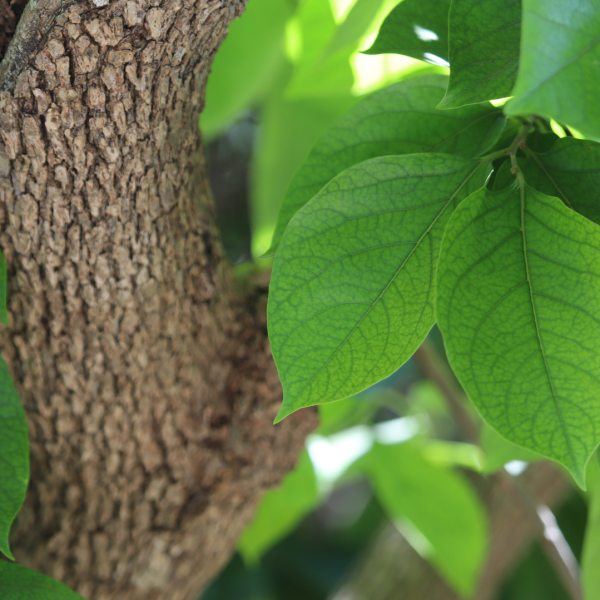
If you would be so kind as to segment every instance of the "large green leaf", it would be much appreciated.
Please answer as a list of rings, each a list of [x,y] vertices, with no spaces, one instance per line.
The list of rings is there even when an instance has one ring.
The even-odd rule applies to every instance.
[[[600,481],[596,480],[592,491],[586,528],[582,560],[582,585],[585,598],[592,600],[600,597],[600,570],[598,567],[600,563]]]
[[[600,307],[600,228],[564,205],[559,199],[547,196],[526,185],[520,190],[516,183],[502,191],[480,190],[464,201],[449,222],[444,236],[437,273],[437,318],[445,340],[449,360],[459,380],[488,423],[510,441],[565,464],[580,485],[584,487],[585,464],[600,440]]]
[[[519,159],[519,165],[529,186],[546,194],[560,198],[567,205],[595,223],[600,224],[600,144],[594,142],[569,138],[558,138],[548,152],[540,154],[530,153],[528,158]],[[500,169],[494,183],[495,190],[506,187],[514,182],[515,176],[510,170],[510,162],[506,162]]]
[[[57,581],[27,568],[0,560],[0,597],[4,600],[84,600],[81,596]]]
[[[458,202],[484,183],[486,174],[485,161],[464,159],[448,155],[419,154],[379,157],[354,166],[339,175],[297,213],[290,223],[275,259],[268,304],[270,342],[284,390],[284,401],[277,420],[302,407],[342,399],[358,392],[391,374],[407,360],[422,341],[434,323],[433,300],[434,269],[445,223]]]
[[[11,525],[23,502],[26,492],[29,474],[29,455],[28,432],[25,414],[4,360],[0,356],[0,466],[1,474],[0,497],[0,551],[8,557],[12,559],[9,546],[9,534]]]
[[[521,21],[521,0],[452,0],[449,16],[449,59],[451,67],[450,78],[447,93],[438,108],[448,109],[509,96],[514,85],[519,67],[519,52]]]
[[[262,499],[252,522],[244,531],[238,542],[237,547],[245,562],[251,565],[258,563],[263,554],[292,530],[304,516],[313,509],[318,499],[318,490],[316,477],[308,454],[305,450],[299,458],[296,469],[285,477],[280,488],[267,492]]]
[[[515,97],[506,107],[509,114],[537,114],[553,118],[562,123],[570,125],[589,137],[600,138],[600,112],[597,107],[600,94],[600,80],[597,75],[600,62],[600,0],[523,0],[523,27],[521,51],[521,63],[517,80],[513,93]]]
[[[283,200],[269,254],[275,251],[286,227],[293,215],[313,197],[323,186],[346,168],[377,156],[429,152],[443,152],[469,157],[481,154],[490,148],[500,136],[506,121],[501,111],[488,104],[447,112],[438,111],[435,107],[446,87],[447,77],[436,73],[403,81],[382,90],[359,103],[321,137],[292,179]]]
[[[404,0],[390,12],[383,23],[373,46],[364,53],[369,54],[384,54],[389,53],[400,54],[439,64],[448,61],[448,16],[451,0]]]
[[[449,470],[435,466],[423,459],[418,449],[410,443],[394,445],[375,444],[371,451],[357,464],[368,474],[373,484],[375,493],[388,514],[401,525],[407,518],[426,540],[426,546],[420,548],[452,586],[465,596],[470,595],[474,590],[487,545],[487,531],[485,513],[477,496],[461,478]]]
[[[216,55],[208,81],[206,95],[206,105],[200,120],[205,137],[212,138],[219,134],[239,112],[253,105],[264,95],[272,83],[278,71],[283,67],[285,59],[283,46],[286,21],[293,15],[293,3],[289,0],[250,0],[244,13],[240,19],[231,23],[229,33]]]

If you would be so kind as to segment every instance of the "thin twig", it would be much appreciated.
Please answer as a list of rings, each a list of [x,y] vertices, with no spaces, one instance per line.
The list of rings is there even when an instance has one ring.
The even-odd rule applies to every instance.
[[[566,591],[573,600],[584,600],[580,583],[579,566],[550,509],[545,506],[536,507],[534,500],[516,478],[512,477],[506,470],[502,469],[495,475],[525,508],[535,524],[542,547],[548,559],[555,569]],[[479,446],[479,431],[476,423],[465,406],[464,396],[455,381],[447,365],[443,363],[431,343],[427,339],[415,353],[415,359],[423,374],[437,385],[442,392],[454,417],[466,440]]]

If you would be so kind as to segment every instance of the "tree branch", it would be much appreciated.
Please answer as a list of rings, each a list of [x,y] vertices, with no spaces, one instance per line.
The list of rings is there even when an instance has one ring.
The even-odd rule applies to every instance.
[[[537,504],[524,487],[505,470],[501,469],[494,476],[524,509],[550,562],[555,568],[566,590],[573,600],[583,600],[581,588],[578,564],[566,540],[558,527],[550,509],[545,504]],[[415,358],[424,375],[435,383],[441,390],[456,421],[461,428],[466,439],[475,444],[479,443],[478,427],[465,407],[463,397],[447,367],[441,361],[431,343],[427,339],[415,353]]]

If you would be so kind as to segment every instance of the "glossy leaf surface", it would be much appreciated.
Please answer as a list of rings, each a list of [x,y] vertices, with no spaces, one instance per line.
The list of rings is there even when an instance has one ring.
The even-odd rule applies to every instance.
[[[404,0],[396,6],[384,20],[374,44],[364,53],[369,54],[382,54],[391,53],[404,55],[438,64],[448,60],[448,14],[450,6],[450,0]]]
[[[522,170],[526,181],[531,187],[546,194],[560,198],[565,204],[595,223],[600,224],[600,144],[586,140],[580,140],[572,138],[560,138],[555,141],[551,149],[547,153],[535,154],[519,159],[519,166]],[[495,190],[511,185],[515,178],[510,169],[510,163],[505,163],[499,171],[494,184]]]
[[[375,158],[350,168],[334,179],[292,218],[275,259],[268,304],[270,342],[284,390],[284,401],[277,420],[302,407],[342,399],[358,392],[391,374],[407,360],[422,341],[434,323],[433,300],[434,269],[445,223],[459,201],[471,191],[483,185],[487,171],[481,161],[464,159],[447,155],[419,154]]]
[[[437,273],[437,319],[443,334],[450,362],[461,383],[488,423],[510,441],[564,464],[580,485],[584,487],[585,464],[600,440],[600,308],[597,299],[600,294],[600,228],[568,208],[559,200],[525,186],[522,193],[515,183],[502,191],[479,190],[463,202],[450,220],[444,236]]]
[[[514,93],[515,98],[506,106],[509,114],[537,114],[548,117],[575,128],[588,137],[600,138],[600,112],[597,107],[600,94],[600,80],[598,76],[598,66],[600,62],[600,0],[523,0],[523,37],[521,49],[521,63]]]
[[[499,138],[506,122],[502,112],[488,104],[470,107],[450,112],[440,111],[435,108],[446,87],[447,76],[433,74],[407,80],[391,86],[360,102],[323,135],[313,148],[292,179],[283,200],[269,254],[275,251],[286,227],[293,215],[334,177],[348,167],[377,156],[429,152],[449,153],[468,157],[480,155],[489,149]]]
[[[359,461],[359,466],[369,475],[376,494],[388,514],[399,523],[401,530],[403,522],[407,519],[423,537],[425,542],[420,549],[433,563],[448,582],[463,595],[467,596],[473,592],[487,545],[487,531],[484,511],[474,492],[460,477],[451,471],[434,465],[424,459],[414,445],[406,443],[394,445],[375,444],[371,451]]]
[[[4,600],[84,600],[81,596],[59,582],[27,568],[11,563],[0,561],[0,597]]]
[[[515,82],[519,65],[519,52],[521,21],[521,0],[453,0],[449,14],[449,61],[451,66],[450,79],[447,92],[438,108],[448,109],[510,96]]]

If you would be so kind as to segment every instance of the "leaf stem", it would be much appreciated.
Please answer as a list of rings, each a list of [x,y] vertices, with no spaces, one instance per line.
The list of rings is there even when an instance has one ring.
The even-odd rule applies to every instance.
[[[544,505],[536,506],[536,501],[522,485],[517,478],[511,476],[504,468],[494,475],[499,483],[511,492],[515,500],[525,508],[537,532],[543,549],[549,561],[556,570],[565,589],[572,600],[583,600],[580,579],[579,566],[550,509]],[[415,353],[415,359],[422,373],[439,387],[458,425],[469,442],[479,445],[479,432],[477,424],[468,411],[464,403],[463,395],[449,370],[439,356],[430,342],[426,339]],[[520,133],[516,147],[518,148],[526,135],[520,139]]]
[[[507,156],[509,151],[509,147],[504,149],[500,150],[485,156],[479,158],[480,162],[483,164],[491,162],[499,158]]]
[[[526,139],[533,126],[533,122],[527,122],[513,141],[508,152],[510,157],[512,170],[511,170],[516,177],[520,188],[523,190],[525,182],[523,175],[520,169],[519,169],[516,155],[520,148],[524,148]]]

